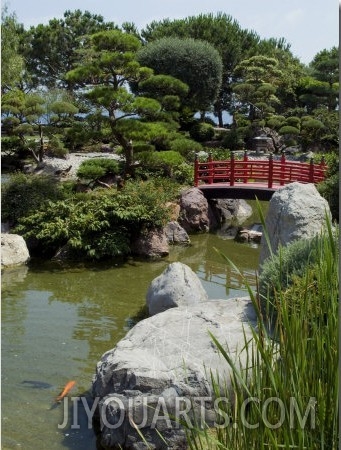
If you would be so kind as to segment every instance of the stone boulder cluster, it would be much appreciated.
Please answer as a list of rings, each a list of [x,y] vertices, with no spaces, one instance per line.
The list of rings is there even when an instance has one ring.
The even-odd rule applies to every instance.
[[[96,419],[100,424],[99,441],[104,448],[146,449],[186,449],[188,445],[184,429],[180,422],[188,427],[205,423],[211,426],[218,422],[219,410],[213,390],[212,379],[216,380],[225,400],[231,393],[231,369],[214,342],[215,337],[231,360],[242,368],[246,367],[245,341],[252,341],[252,332],[257,326],[257,318],[250,298],[208,299],[199,279],[187,265],[176,262],[169,265],[162,274],[151,282],[146,297],[146,301],[150,317],[138,322],[115,347],[104,354],[98,362],[92,385],[92,393],[97,402]],[[308,238],[320,232],[324,226],[326,215],[330,217],[330,211],[327,203],[319,194],[314,186],[293,183],[278,190],[271,199],[266,220],[272,251],[276,252],[280,245],[285,246],[297,239]],[[209,207],[193,189],[182,197],[179,222],[186,231],[207,231],[211,226]],[[260,264],[270,255],[266,241],[262,238]],[[186,206],[191,204],[191,215]]]
[[[186,189],[181,192],[179,204],[170,204],[168,205],[172,212],[172,220],[162,229],[149,230],[148,232],[139,236],[133,244],[132,251],[136,255],[149,258],[158,258],[168,255],[170,245],[190,245],[190,234],[199,233],[205,233],[221,227],[225,224],[229,226],[233,221],[235,230],[234,237],[237,233],[237,229],[236,225],[239,225],[252,215],[252,209],[248,203],[240,199],[213,199],[208,201],[199,189],[194,187]]]

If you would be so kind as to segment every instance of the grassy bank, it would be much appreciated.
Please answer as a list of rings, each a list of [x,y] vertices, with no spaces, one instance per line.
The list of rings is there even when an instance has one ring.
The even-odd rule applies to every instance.
[[[224,403],[221,413],[221,424],[212,430],[188,430],[189,449],[229,449],[233,450],[262,449],[326,449],[330,450],[338,448],[338,302],[339,290],[338,267],[338,238],[328,225],[327,233],[317,239],[316,254],[311,262],[307,261],[306,268],[300,276],[294,276],[291,285],[284,290],[275,290],[274,300],[268,300],[267,309],[275,312],[276,319],[271,334],[268,329],[267,320],[258,307],[260,298],[249,291],[258,313],[258,329],[254,331],[254,342],[245,342],[248,354],[248,366],[242,369],[234,364],[219,342],[212,338],[226,360],[226,364],[233,368],[233,392],[226,393],[226,397],[234,396],[234,403]],[[218,383],[213,376],[213,384],[219,397]]]

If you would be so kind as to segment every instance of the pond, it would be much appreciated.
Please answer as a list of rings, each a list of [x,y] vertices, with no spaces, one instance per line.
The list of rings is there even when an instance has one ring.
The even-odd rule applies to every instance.
[[[2,274],[2,449],[69,449],[96,450],[96,440],[93,430],[87,426],[86,417],[80,408],[77,428],[68,426],[61,429],[57,425],[63,423],[63,404],[54,407],[54,399],[69,380],[75,380],[76,384],[69,396],[88,395],[96,364],[104,352],[114,347],[118,340],[124,336],[145,303],[145,296],[150,282],[164,270],[170,262],[180,261],[188,265],[199,277],[210,298],[225,299],[246,294],[240,274],[231,268],[214,249],[216,248],[231,259],[254,287],[256,271],[258,265],[259,249],[254,245],[236,243],[220,234],[208,234],[191,237],[192,245],[184,248],[174,247],[167,258],[152,262],[129,260],[121,264],[108,263],[67,266],[56,263],[33,263],[19,268],[5,269]]]

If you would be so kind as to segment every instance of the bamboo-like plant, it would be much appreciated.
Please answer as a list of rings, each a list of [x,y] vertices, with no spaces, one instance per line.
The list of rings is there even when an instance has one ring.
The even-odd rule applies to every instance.
[[[296,277],[292,285],[276,292],[275,299],[270,308],[264,310],[276,309],[276,320],[270,330],[257,294],[247,287],[258,316],[258,326],[253,331],[253,341],[244,340],[248,357],[246,366],[235,364],[219,341],[212,334],[212,340],[232,370],[232,392],[226,392],[226,398],[233,398],[233,402],[226,404],[222,415],[229,420],[225,426],[201,430],[195,427],[188,432],[189,449],[229,449],[233,450],[262,449],[283,449],[332,450],[338,448],[339,431],[338,426],[338,306],[339,285],[338,270],[338,234],[327,220],[326,232],[318,237],[317,255],[313,263],[309,264],[300,276]],[[221,382],[212,373],[212,385],[216,396],[221,395]]]

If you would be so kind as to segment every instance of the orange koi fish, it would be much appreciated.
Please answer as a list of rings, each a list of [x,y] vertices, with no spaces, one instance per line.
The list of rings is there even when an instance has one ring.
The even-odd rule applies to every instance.
[[[60,402],[69,392],[74,386],[76,383],[77,382],[72,380],[67,383],[64,388],[61,392],[56,398],[56,402]]]

